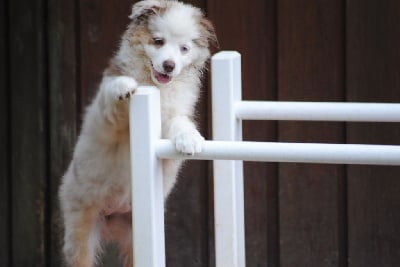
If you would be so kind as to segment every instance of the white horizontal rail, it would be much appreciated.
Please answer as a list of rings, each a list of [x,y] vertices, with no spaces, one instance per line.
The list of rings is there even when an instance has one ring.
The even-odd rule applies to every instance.
[[[360,103],[316,102],[295,102],[273,101],[239,101],[234,104],[237,118],[244,120],[294,120],[317,121],[347,121],[370,122],[400,122],[400,104],[387,103]]]
[[[164,159],[180,159],[203,160],[211,160],[215,159],[232,160],[257,161],[262,162],[288,162],[311,163],[338,164],[357,164],[380,165],[400,165],[400,146],[388,145],[369,145],[347,144],[326,144],[304,143],[259,142],[250,142],[246,141],[242,142],[222,141],[206,141],[203,152],[193,155],[189,155],[178,153],[170,140],[158,140],[155,148],[157,156]]]

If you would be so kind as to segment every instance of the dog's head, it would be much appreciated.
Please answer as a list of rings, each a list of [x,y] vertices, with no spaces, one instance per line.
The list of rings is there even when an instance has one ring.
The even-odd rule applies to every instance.
[[[200,9],[194,7],[177,1],[149,0],[145,0],[137,3],[133,6],[131,15],[133,30],[133,35],[130,41],[131,45],[141,47],[147,59],[145,63],[151,71],[151,78],[156,84],[160,85],[167,84],[182,73],[185,68],[193,67],[197,69],[202,69],[210,55],[209,48],[210,45],[217,45],[217,41],[214,29],[210,21],[206,19]]]

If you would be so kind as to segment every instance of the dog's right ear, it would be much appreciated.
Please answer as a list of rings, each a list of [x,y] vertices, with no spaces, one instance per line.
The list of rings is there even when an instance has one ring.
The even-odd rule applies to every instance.
[[[149,0],[143,0],[145,1],[140,1],[134,4],[132,8],[132,12],[129,18],[133,20],[135,23],[139,24],[144,21],[145,21],[151,16],[156,14],[160,12],[160,10],[164,8],[165,3],[162,3],[165,1]]]

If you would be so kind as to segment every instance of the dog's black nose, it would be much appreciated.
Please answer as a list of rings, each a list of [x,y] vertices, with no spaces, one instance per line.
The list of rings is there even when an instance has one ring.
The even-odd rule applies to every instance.
[[[165,71],[165,72],[170,73],[174,70],[175,66],[175,63],[174,62],[170,60],[167,60],[163,62],[163,67]]]

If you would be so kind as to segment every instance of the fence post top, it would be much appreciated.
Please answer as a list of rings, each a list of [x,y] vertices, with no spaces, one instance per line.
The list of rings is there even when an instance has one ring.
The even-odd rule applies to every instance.
[[[148,95],[152,94],[159,93],[159,89],[157,87],[153,86],[146,85],[144,86],[139,86],[136,90],[134,94],[135,95]]]
[[[233,59],[239,57],[240,59],[241,55],[239,52],[235,51],[221,51],[213,55],[212,59],[215,60]]]

